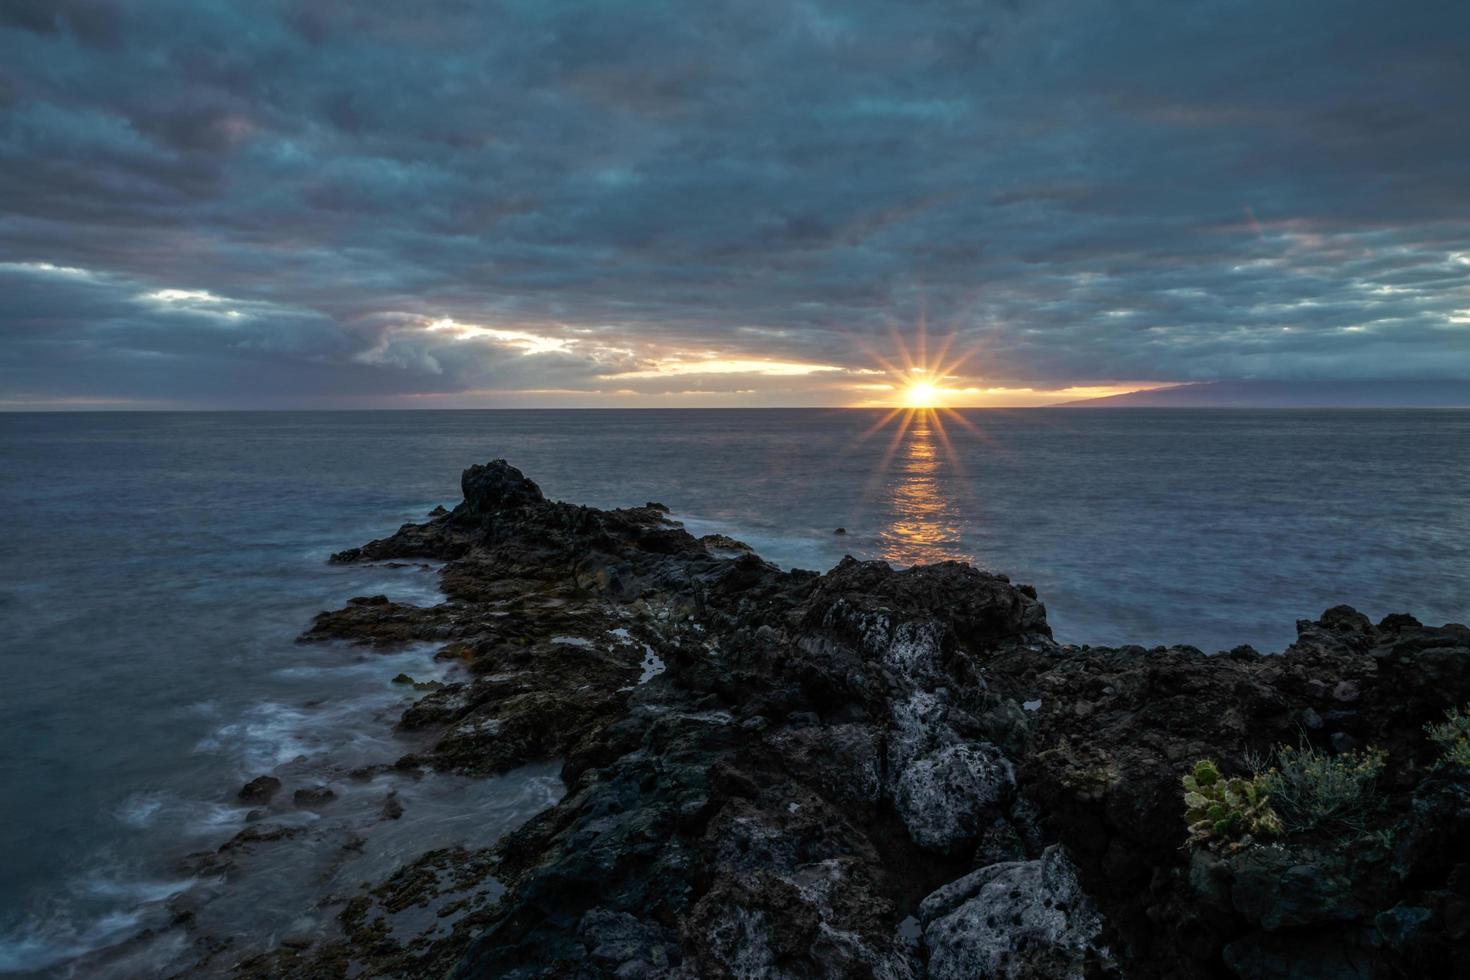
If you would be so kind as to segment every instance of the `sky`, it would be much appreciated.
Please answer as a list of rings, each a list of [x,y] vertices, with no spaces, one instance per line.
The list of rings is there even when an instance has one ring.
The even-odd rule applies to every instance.
[[[0,7],[0,408],[848,405],[893,403],[918,365],[954,404],[1029,406],[1179,382],[1242,379],[1470,379],[1470,3],[961,0],[586,0],[238,0],[6,0]]]

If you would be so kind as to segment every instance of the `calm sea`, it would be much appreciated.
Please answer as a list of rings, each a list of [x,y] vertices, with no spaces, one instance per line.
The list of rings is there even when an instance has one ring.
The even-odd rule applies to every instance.
[[[202,910],[258,938],[317,929],[306,909],[306,870],[276,867],[269,902],[179,872],[180,853],[215,847],[243,825],[232,795],[244,779],[266,771],[325,779],[405,751],[388,730],[405,696],[388,682],[399,670],[430,676],[429,650],[411,650],[385,657],[291,643],[313,613],[365,592],[435,602],[433,569],[328,567],[325,557],[457,500],[460,469],[502,455],[536,479],[550,496],[602,506],[665,502],[694,532],[726,531],[782,565],[826,569],[846,553],[904,563],[957,556],[1037,585],[1059,640],[1082,643],[1190,643],[1212,651],[1243,643],[1277,651],[1292,640],[1294,619],[1346,601],[1375,617],[1402,610],[1434,623],[1470,620],[1470,411],[974,411],[908,421],[862,410],[577,411],[0,415],[0,747],[0,971],[65,971],[68,959],[160,922],[164,899],[192,889]],[[486,841],[558,797],[554,764],[483,782],[432,779],[409,789],[402,828],[330,875],[343,888],[441,843]],[[390,786],[351,788],[327,821],[366,820]]]

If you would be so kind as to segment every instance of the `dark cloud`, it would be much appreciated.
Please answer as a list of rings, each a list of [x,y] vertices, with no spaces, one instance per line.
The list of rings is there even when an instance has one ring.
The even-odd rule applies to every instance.
[[[427,2],[17,1],[0,9],[0,395],[10,405],[72,398],[256,404],[464,396],[477,400],[655,397],[833,400],[921,320],[969,352],[966,385],[1053,388],[1120,381],[1346,377],[1470,377],[1470,7],[1455,3],[1188,3],[717,0],[696,4],[438,0]],[[801,363],[844,371],[691,374],[679,365],[703,358]]]

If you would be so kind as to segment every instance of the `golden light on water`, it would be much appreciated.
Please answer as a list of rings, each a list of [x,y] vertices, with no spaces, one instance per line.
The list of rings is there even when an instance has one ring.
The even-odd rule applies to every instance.
[[[956,425],[972,436],[982,435],[968,419],[946,404],[962,394],[945,383],[955,381],[968,354],[950,358],[951,337],[929,353],[922,322],[915,337],[916,347],[912,352],[899,335],[893,337],[897,363],[870,351],[887,376],[892,407],[859,438],[860,442],[881,434],[889,440],[864,494],[868,499],[883,498],[891,517],[877,533],[883,559],[904,566],[950,560],[973,560],[974,556],[964,550],[960,501],[969,484],[947,427]]]
[[[939,413],[929,409],[917,409],[912,414],[886,493],[893,518],[879,533],[882,557],[893,564],[904,566],[950,560],[972,560],[973,556],[962,549],[960,507],[953,494],[955,470],[949,466],[952,455],[947,438],[941,438],[942,426]]]

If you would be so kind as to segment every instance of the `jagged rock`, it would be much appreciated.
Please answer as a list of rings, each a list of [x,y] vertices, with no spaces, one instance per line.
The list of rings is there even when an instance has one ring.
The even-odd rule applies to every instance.
[[[239,803],[253,805],[268,804],[282,784],[278,778],[267,775],[263,775],[254,778],[242,786],[237,795]]]
[[[1014,770],[996,747],[983,743],[956,743],[909,762],[900,772],[894,788],[894,804],[915,842],[925,848],[947,852],[974,846],[987,817],[993,813],[1014,784]]]
[[[919,918],[924,927],[923,939],[929,950],[928,975],[931,980],[970,980],[977,977],[1037,977],[1078,978],[1096,976],[1112,965],[1112,953],[1101,943],[1102,919],[1079,885],[1076,870],[1059,846],[1051,846],[1036,860],[996,864],[976,871],[930,894],[920,906]]]
[[[537,485],[503,460],[465,471],[462,504],[333,560],[441,559],[442,604],[419,608],[374,597],[319,616],[302,639],[393,646],[431,641],[466,674],[418,699],[400,725],[425,743],[399,764],[489,775],[535,759],[562,759],[566,796],[480,857],[460,855],[417,879],[414,902],[438,888],[436,875],[463,862],[504,885],[505,895],[416,949],[424,967],[409,966],[364,921],[334,954],[376,975],[483,977],[881,977],[1221,976],[1444,975],[1470,929],[1470,796],[1460,775],[1436,769],[1421,726],[1470,697],[1470,629],[1390,616],[1377,625],[1345,606],[1298,624],[1298,641],[1279,657],[1240,648],[1212,658],[1191,647],[1065,648],[1054,641],[1035,590],[957,562],[905,569],[847,558],[825,574],[777,569],[729,538],[691,536],[659,505],[605,511],[546,500]],[[1315,837],[1289,838],[1236,854],[1185,850],[1180,776],[1206,756],[1237,775],[1250,754],[1303,736],[1317,745],[1378,745],[1391,756],[1370,838],[1342,847]],[[1398,828],[1392,857],[1382,844]]]

